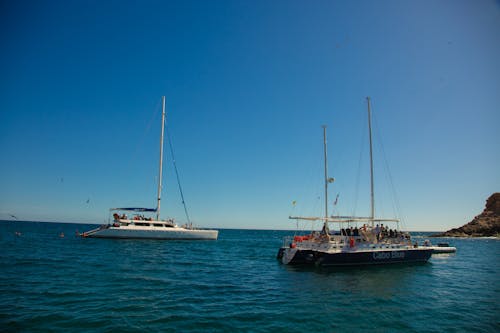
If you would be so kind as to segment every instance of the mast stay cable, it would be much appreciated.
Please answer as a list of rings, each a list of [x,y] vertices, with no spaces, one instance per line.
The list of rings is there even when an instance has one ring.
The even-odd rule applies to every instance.
[[[355,216],[357,211],[358,202],[360,186],[361,171],[362,167],[364,151],[366,143],[365,143],[367,128],[367,124],[363,122],[363,127],[361,133],[361,139],[360,144],[358,164],[356,176],[355,187],[354,192],[353,205],[351,213],[351,215]]]
[[[167,122],[166,127],[166,129],[169,145],[172,158],[177,181],[180,194],[185,213],[187,220],[189,226],[193,226],[192,225],[188,212],[184,197],[179,174],[177,166],[173,148],[170,132]]]
[[[402,213],[401,207],[400,205],[398,193],[395,186],[392,175],[383,143],[382,136],[380,131],[380,127],[378,125],[376,116],[374,115],[373,119],[375,124],[375,134],[377,137],[377,141],[380,147],[381,154],[383,158],[384,166],[386,173],[386,178],[390,186],[392,196],[391,196],[393,208],[398,217],[400,218],[402,223],[404,223],[404,219]]]

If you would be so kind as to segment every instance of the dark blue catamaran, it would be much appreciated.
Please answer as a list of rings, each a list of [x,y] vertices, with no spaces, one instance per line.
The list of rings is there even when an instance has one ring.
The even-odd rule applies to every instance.
[[[333,178],[328,178],[327,159],[326,126],[323,126],[325,170],[325,217],[310,217],[290,216],[290,219],[313,221],[323,221],[322,232],[312,231],[310,235],[285,237],[283,245],[278,251],[278,258],[283,264],[294,265],[341,266],[369,265],[426,262],[431,257],[432,249],[413,244],[410,235],[400,230],[398,219],[383,219],[375,218],[374,207],[373,163],[370,100],[368,96],[368,116],[370,152],[371,198],[371,213],[369,217],[342,216],[328,216],[328,184],[333,182]],[[338,232],[330,232],[329,223],[338,223]],[[384,227],[384,224],[392,223],[396,226],[390,228]]]

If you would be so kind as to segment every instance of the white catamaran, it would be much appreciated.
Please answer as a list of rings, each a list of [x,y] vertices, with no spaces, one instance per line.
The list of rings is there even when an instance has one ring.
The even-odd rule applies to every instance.
[[[324,147],[325,199],[325,217],[310,217],[290,216],[289,219],[315,221],[323,221],[323,227],[321,232],[313,231],[308,235],[303,236],[285,237],[283,245],[279,250],[277,256],[284,264],[297,265],[336,266],[425,262],[431,257],[432,249],[413,244],[409,234],[399,230],[399,219],[385,219],[375,218],[374,211],[374,189],[371,121],[370,100],[368,96],[368,121],[370,145],[371,213],[369,217],[342,216],[328,216],[328,184],[334,180],[328,177],[327,160],[326,126],[323,127]],[[338,223],[338,231],[330,232],[329,223]],[[396,223],[394,229],[384,228],[383,223]]]
[[[114,208],[110,209],[110,214],[113,213],[113,221],[100,227],[80,234],[83,237],[106,238],[139,239],[185,240],[216,240],[218,236],[218,230],[202,229],[197,229],[192,227],[191,222],[183,226],[178,226],[173,219],[163,220],[160,219],[160,207],[162,187],[162,176],[163,150],[165,123],[165,95],[162,98],[162,119],[160,145],[160,155],[159,176],[157,202],[157,208]],[[152,214],[156,213],[156,217],[146,217],[143,213]],[[127,213],[135,215],[128,218]]]

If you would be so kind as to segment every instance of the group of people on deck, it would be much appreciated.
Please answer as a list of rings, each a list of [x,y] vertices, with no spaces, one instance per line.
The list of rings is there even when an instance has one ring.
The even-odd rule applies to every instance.
[[[125,220],[129,218],[127,216],[124,212],[122,215],[117,214],[119,213],[115,213],[114,212],[113,217],[115,221],[121,220]]]
[[[114,212],[113,217],[115,221],[124,220],[128,220],[128,216],[124,213],[121,215],[117,214],[119,213],[115,213]],[[133,220],[138,221],[152,221],[152,218],[143,216],[145,215],[135,215],[133,218]]]
[[[143,215],[135,215],[133,219],[133,220],[140,221],[152,221],[152,218],[150,217],[146,217]]]
[[[408,235],[396,229],[390,229],[386,227],[382,224],[380,225],[378,224],[374,227],[368,226],[365,224],[360,228],[356,227],[358,226],[347,228],[343,228],[335,234],[343,236],[354,237],[363,236],[363,238],[370,241],[374,241],[378,242],[384,239],[397,239],[408,238]]]

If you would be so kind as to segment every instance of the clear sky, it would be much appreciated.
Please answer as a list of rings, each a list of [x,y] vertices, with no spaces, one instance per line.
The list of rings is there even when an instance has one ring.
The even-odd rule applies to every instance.
[[[330,210],[340,214],[369,214],[369,180],[366,96],[371,96],[374,115],[376,214],[386,217],[400,216],[409,230],[443,230],[464,225],[483,210],[486,197],[500,190],[500,4],[496,1],[111,1],[0,1],[0,219],[10,219],[11,214],[22,220],[103,223],[111,206],[156,206],[161,95],[167,96],[167,117],[185,197],[192,220],[198,225],[214,227],[284,229],[296,227],[289,214],[323,215],[323,154],[321,125],[328,125],[329,172],[336,180],[330,190]],[[162,215],[185,220],[169,153],[167,154]],[[334,208],[333,202],[338,193],[340,199]]]

